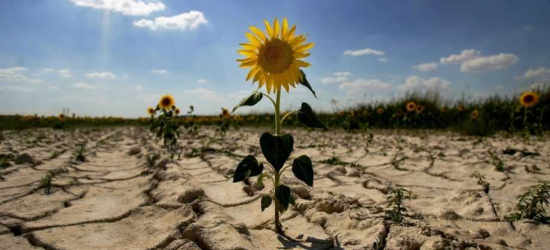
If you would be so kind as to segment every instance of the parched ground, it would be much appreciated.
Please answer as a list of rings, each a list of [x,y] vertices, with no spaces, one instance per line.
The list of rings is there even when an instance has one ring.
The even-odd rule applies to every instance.
[[[0,147],[0,154],[19,156],[26,153],[33,157],[0,170],[0,249],[20,250],[33,249],[180,249],[238,250],[243,249],[512,249],[550,249],[550,226],[520,221],[509,224],[504,217],[516,210],[516,197],[541,180],[550,181],[550,145],[548,136],[532,138],[528,141],[500,136],[484,139],[473,138],[447,133],[428,131],[375,131],[372,142],[367,134],[348,134],[341,131],[311,132],[304,130],[287,130],[295,138],[295,149],[288,162],[303,154],[309,155],[314,162],[315,180],[313,189],[304,185],[287,171],[282,183],[291,186],[298,199],[297,204],[282,215],[285,237],[273,232],[273,206],[261,212],[259,199],[273,188],[269,180],[261,187],[253,177],[246,183],[232,183],[232,175],[237,165],[244,156],[251,154],[263,159],[258,143],[262,129],[231,130],[223,139],[215,135],[214,129],[203,129],[198,137],[179,140],[184,147],[181,158],[172,160],[145,129],[127,127],[123,128],[66,132],[49,130],[12,132],[4,132]],[[403,224],[395,224],[384,220],[388,193],[399,186],[413,192],[416,198],[403,203],[408,210]],[[87,145],[86,162],[73,161],[72,153],[79,143]],[[45,194],[40,181],[49,171],[55,174],[50,195]],[[475,172],[485,175],[491,186],[487,194],[471,175]],[[488,151],[494,152],[504,164],[505,172],[496,171]],[[161,158],[151,167],[147,162],[147,156],[159,154]]]

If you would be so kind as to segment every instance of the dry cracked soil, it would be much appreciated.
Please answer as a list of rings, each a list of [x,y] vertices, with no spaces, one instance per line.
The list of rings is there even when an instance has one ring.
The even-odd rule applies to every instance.
[[[171,159],[164,148],[143,128],[121,127],[100,129],[83,129],[70,132],[47,130],[3,132],[0,154],[14,156],[9,166],[0,170],[0,249],[20,250],[35,249],[61,250],[80,249],[168,249],[172,250],[197,249],[213,250],[294,249],[550,249],[550,226],[522,220],[510,223],[504,217],[516,210],[517,196],[540,181],[550,181],[550,144],[547,136],[533,138],[529,141],[501,135],[480,139],[444,132],[422,131],[375,131],[373,140],[366,134],[349,134],[342,131],[319,132],[302,130],[287,130],[295,139],[295,148],[289,161],[303,154],[309,155],[314,163],[314,188],[307,187],[287,171],[282,182],[291,187],[297,198],[297,204],[281,215],[285,236],[273,232],[273,206],[261,212],[259,199],[273,188],[270,182],[260,186],[253,177],[246,182],[232,183],[232,176],[237,165],[244,156],[251,154],[264,160],[258,144],[260,134],[268,129],[246,128],[231,131],[223,138],[217,136],[213,128],[203,128],[198,136],[180,138],[183,152]],[[407,211],[404,223],[396,224],[384,219],[389,191],[397,187],[402,187],[412,192],[414,199],[403,201]],[[483,175],[491,185],[487,194],[471,175],[476,171]],[[86,145],[85,162],[74,161],[73,153],[78,144]],[[50,194],[45,193],[40,181],[49,173],[54,173]],[[488,151],[494,152],[504,164],[505,171],[496,171]],[[153,165],[146,160],[153,155],[161,156]]]

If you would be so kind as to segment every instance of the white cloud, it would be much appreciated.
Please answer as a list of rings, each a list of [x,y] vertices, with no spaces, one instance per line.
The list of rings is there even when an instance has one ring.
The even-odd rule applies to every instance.
[[[159,100],[161,95],[159,94],[151,94],[149,95],[137,95],[136,98],[144,102],[149,103],[153,103]]]
[[[332,77],[325,77],[321,79],[321,83],[324,84],[328,84],[339,83],[343,82],[348,81],[348,77],[352,75],[352,73],[348,72],[334,72]]]
[[[516,55],[512,54],[501,53],[501,54],[485,57],[480,57],[470,60],[463,62],[460,68],[462,72],[472,73],[476,73],[488,71],[492,71],[502,69],[516,63],[520,59]]]
[[[196,88],[198,89],[186,90],[185,89],[184,93],[189,94],[193,94],[198,95],[202,98],[211,101],[217,101],[222,99],[222,96],[218,95],[215,91],[209,89],[201,88]]]
[[[437,69],[437,63],[433,62],[429,63],[426,63],[413,66],[412,68],[415,69],[425,72],[433,71]]]
[[[550,80],[550,69],[544,68],[546,67],[540,67],[542,68],[534,69],[530,69],[522,76],[516,77],[516,79],[521,80],[525,79],[525,80],[529,79],[546,80]]]
[[[339,85],[339,89],[344,90],[346,90],[349,95],[360,94],[378,89],[386,89],[391,88],[391,84],[386,82],[384,82],[378,79],[367,80],[365,79],[357,79],[351,82],[343,82],[343,83]]]
[[[447,89],[450,85],[451,83],[447,80],[443,79],[439,77],[433,77],[428,79],[424,79],[418,76],[411,76],[406,79],[405,83],[397,87],[401,90],[406,91],[418,89],[437,89],[442,90]]]
[[[45,82],[41,79],[28,79],[28,81],[26,82],[33,84],[41,84]]]
[[[111,79],[116,79],[116,75],[111,72],[91,72],[86,74],[86,77],[91,78]]]
[[[151,72],[155,74],[167,74],[168,72],[167,70],[163,69],[152,69]]]
[[[344,55],[357,56],[370,55],[381,56],[385,55],[385,52],[369,48],[364,48],[366,49],[354,50],[347,50],[343,53]]]
[[[23,67],[10,67],[12,68],[0,69],[0,81],[22,81],[27,80],[27,77],[22,74],[22,73],[26,71],[27,69]]]
[[[160,11],[165,9],[165,5],[161,2],[156,0],[71,0],[75,5],[83,7],[88,7],[96,9],[103,9],[121,13],[125,15],[134,16],[146,16],[156,11]]]
[[[134,22],[135,26],[143,28],[150,28],[151,30],[164,29],[181,30],[183,31],[188,30],[192,30],[197,28],[201,25],[209,23],[204,17],[203,13],[199,11],[191,11],[189,12],[180,14],[180,15],[170,17],[160,16],[162,17],[157,17],[153,20],[143,19]]]
[[[96,86],[92,85],[82,82],[78,82],[74,84],[73,83],[73,87],[77,88],[86,89],[96,89]]]
[[[0,86],[0,90],[14,91],[23,92],[30,92],[35,91],[31,88],[30,88],[22,86]]]
[[[389,60],[386,58],[379,58],[379,61],[382,62],[386,62]]]
[[[205,79],[198,79],[197,82],[199,84],[203,84],[207,82]]]
[[[57,86],[49,86],[48,89],[53,90],[58,90],[61,89]]]
[[[56,71],[63,77],[68,78],[72,77],[72,73],[71,73],[70,69],[64,68],[66,69],[60,69]]]
[[[138,90],[142,90],[143,89],[142,86],[136,86],[135,89]]]
[[[10,67],[12,68],[0,69],[0,74],[17,74],[26,71],[27,69],[23,67]]]
[[[462,63],[466,61],[474,59],[480,56],[482,52],[472,49],[467,49],[469,50],[464,50],[459,54],[453,54],[448,57],[446,57],[440,58],[440,62],[443,64],[457,64]]]
[[[44,72],[52,72],[56,69],[50,68],[45,68],[41,70]]]

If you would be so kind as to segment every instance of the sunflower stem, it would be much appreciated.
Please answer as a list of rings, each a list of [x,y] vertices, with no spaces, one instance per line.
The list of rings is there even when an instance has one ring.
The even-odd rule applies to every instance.
[[[281,127],[280,110],[280,106],[281,90],[279,87],[277,90],[277,94],[275,108],[275,129],[276,129],[275,133],[277,136],[281,136]]]
[[[275,192],[274,198],[275,196],[275,204],[274,208],[275,212],[275,229],[276,233],[283,234],[282,226],[280,223],[278,206],[279,208],[279,202],[277,198],[277,192],[279,184],[280,174],[280,172],[276,172],[275,175],[275,180],[274,184]],[[280,108],[281,90],[279,87],[277,90],[277,95],[275,105],[275,134],[278,136],[282,135],[281,134],[281,129]]]
[[[267,94],[260,92],[261,94],[269,99],[275,108],[277,106],[275,102],[272,97]]]

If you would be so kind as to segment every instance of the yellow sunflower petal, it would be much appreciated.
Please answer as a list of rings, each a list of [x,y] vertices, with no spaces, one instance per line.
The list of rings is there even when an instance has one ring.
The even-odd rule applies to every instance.
[[[271,38],[273,38],[271,39],[277,38],[280,33],[280,25],[278,19],[276,19],[274,20],[273,29],[273,33]]]
[[[295,37],[294,36],[296,30],[296,26],[294,25],[293,25],[288,32],[286,37],[283,37],[283,40],[287,41]]]
[[[310,43],[302,45],[296,47],[295,52],[303,52],[310,49],[314,47],[314,43]]]
[[[282,85],[285,89],[287,92],[288,94],[289,90],[289,85],[287,81],[282,81]]]
[[[256,66],[252,68],[249,72],[246,78],[246,81],[248,81],[251,77],[255,75],[255,74],[259,69],[261,67]]]
[[[246,36],[249,40],[252,45],[260,46],[261,45],[261,41],[253,35],[251,33],[247,33],[245,34]]]
[[[252,32],[258,37],[261,39],[259,40],[265,41],[266,39],[265,35],[264,34],[261,30],[254,26],[251,26],[249,27]]]
[[[283,21],[281,32],[281,38],[283,38],[283,39],[287,36],[288,32],[288,23],[287,18],[284,18]]]
[[[257,56],[257,52],[253,50],[238,50],[237,52],[242,55],[248,57],[255,57]]]
[[[243,49],[250,50],[258,50],[259,48],[259,47],[254,45],[245,43],[242,43],[239,45],[243,47]]]
[[[293,57],[296,58],[301,58],[308,57],[310,54],[311,53],[297,52],[293,54]]]
[[[251,67],[256,64],[257,64],[257,59],[248,59],[250,60],[245,60],[241,61],[241,63],[240,67],[243,68]]]
[[[298,38],[288,43],[292,46],[295,47],[302,46],[305,41],[305,37],[296,37]]]
[[[264,20],[264,25],[265,23],[267,33],[269,37],[272,37],[273,35],[273,30],[268,21],[266,20]]]
[[[299,67],[308,67],[312,65],[304,61],[298,60],[296,60],[296,65]]]

